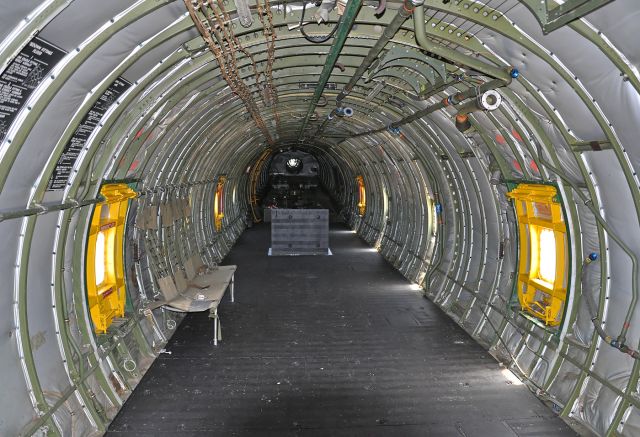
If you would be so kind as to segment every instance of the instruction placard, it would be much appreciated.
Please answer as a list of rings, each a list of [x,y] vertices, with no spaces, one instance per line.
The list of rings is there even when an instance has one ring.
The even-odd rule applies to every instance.
[[[90,136],[108,109],[132,84],[124,79],[119,77],[109,86],[91,108],[85,115],[66,146],[55,167],[48,185],[48,191],[56,191],[64,189],[76,161]]]
[[[9,64],[0,76],[0,143],[4,140],[12,123],[32,93],[60,60],[65,56],[65,51],[38,37],[34,37]]]

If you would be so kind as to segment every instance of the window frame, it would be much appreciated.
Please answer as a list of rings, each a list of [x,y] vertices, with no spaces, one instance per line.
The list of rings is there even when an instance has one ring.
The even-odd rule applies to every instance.
[[[356,178],[357,188],[358,199],[357,200],[358,216],[364,216],[366,211],[366,188],[364,182],[363,176],[359,174]]]
[[[561,327],[565,314],[570,280],[569,273],[570,243],[567,225],[564,219],[563,206],[556,186],[547,184],[521,183],[506,194],[513,202],[516,214],[518,233],[518,270],[514,286],[516,290],[521,309],[527,316],[532,316],[548,327]],[[555,244],[555,274],[553,283],[548,282],[540,276],[541,234],[545,229],[553,232]],[[536,208],[540,209],[541,205],[548,212],[547,217],[536,212]]]
[[[220,232],[222,230],[222,226],[224,215],[224,211],[225,207],[224,202],[224,187],[227,180],[227,176],[219,176],[218,181],[216,185],[216,190],[214,196],[214,225],[216,232]]]
[[[87,238],[87,245],[85,261],[85,279],[87,302],[95,333],[104,335],[115,317],[124,317],[126,301],[126,284],[124,266],[124,240],[126,221],[130,199],[137,196],[136,192],[125,183],[109,183],[102,186],[99,193],[105,200],[95,205],[92,213],[90,226]],[[104,246],[102,250],[104,273],[102,280],[98,283],[96,271],[97,251],[97,241],[100,234],[104,235]]]

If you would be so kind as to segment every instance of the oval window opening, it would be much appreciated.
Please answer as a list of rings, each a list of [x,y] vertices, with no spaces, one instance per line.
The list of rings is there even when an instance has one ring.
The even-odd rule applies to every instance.
[[[552,284],[555,282],[556,270],[556,248],[554,232],[550,229],[541,229],[539,236],[540,251],[539,252],[539,278],[547,283]]]
[[[103,230],[97,234],[95,250],[95,280],[96,286],[100,286],[104,282],[105,278],[105,267],[106,263],[105,256],[105,236]]]

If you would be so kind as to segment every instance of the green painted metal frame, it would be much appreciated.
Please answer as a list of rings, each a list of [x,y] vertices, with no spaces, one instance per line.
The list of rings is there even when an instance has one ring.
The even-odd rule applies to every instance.
[[[609,53],[609,51],[605,43],[605,45],[604,45],[596,39],[594,39],[594,43],[599,44],[602,50],[605,51],[610,58],[616,59],[615,53]],[[637,405],[637,403],[632,401],[634,400],[632,399],[626,398],[623,403]],[[622,404],[618,410],[622,414],[624,413],[624,409]],[[627,68],[628,70],[628,65],[625,66],[623,61],[623,63],[619,65],[622,69]],[[577,27],[582,26],[582,23],[575,23],[571,25],[573,28],[574,24]],[[601,232],[601,237],[600,241],[602,242],[603,241],[602,236],[602,231],[603,230],[599,229],[599,232]],[[528,119],[526,124],[530,125],[532,119]],[[579,31],[584,32],[590,31],[589,29],[585,30],[586,29],[582,29]],[[530,90],[534,96],[536,95],[536,91],[534,90]],[[615,142],[611,142],[612,146],[615,150]],[[622,163],[625,159],[621,160],[621,166],[624,168],[625,167]],[[558,122],[557,126],[562,126],[562,122]],[[618,152],[617,154],[620,159],[620,153],[618,148]],[[634,371],[637,375],[637,371],[634,366]],[[590,184],[587,184],[590,189],[592,188]],[[635,78],[635,76],[632,76],[632,82]],[[631,387],[631,382],[628,386],[628,388]],[[555,68],[558,70],[563,70],[560,68]],[[478,17],[476,18],[482,19],[482,17]],[[583,373],[583,375],[587,375],[587,373]],[[458,41],[452,40],[455,42],[460,42]],[[592,198],[596,198],[593,195],[592,196]],[[567,134],[568,138],[569,137],[571,136]],[[601,251],[602,254],[605,251]],[[546,108],[545,104],[543,106]],[[618,65],[617,61],[616,64]],[[553,111],[550,112],[553,113]],[[619,144],[618,147],[620,147]],[[549,148],[546,149],[549,150]],[[629,400],[629,402],[626,401]],[[636,85],[637,87],[637,82]],[[601,298],[602,300],[602,295]]]
[[[541,26],[544,33],[547,34],[562,27],[575,20],[579,19],[601,7],[610,3],[614,0],[565,0],[563,3],[559,4],[552,0],[520,0],[536,17]]]

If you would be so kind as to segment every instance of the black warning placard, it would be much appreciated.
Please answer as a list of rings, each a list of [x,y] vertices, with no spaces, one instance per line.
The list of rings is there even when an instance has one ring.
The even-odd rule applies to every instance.
[[[76,161],[93,131],[109,108],[132,84],[123,78],[119,77],[108,87],[85,115],[66,146],[56,165],[48,184],[48,191],[55,191],[64,189]]]
[[[63,58],[66,52],[41,38],[35,36],[9,64],[0,76],[0,142],[5,138],[10,126],[29,97],[57,63]]]

